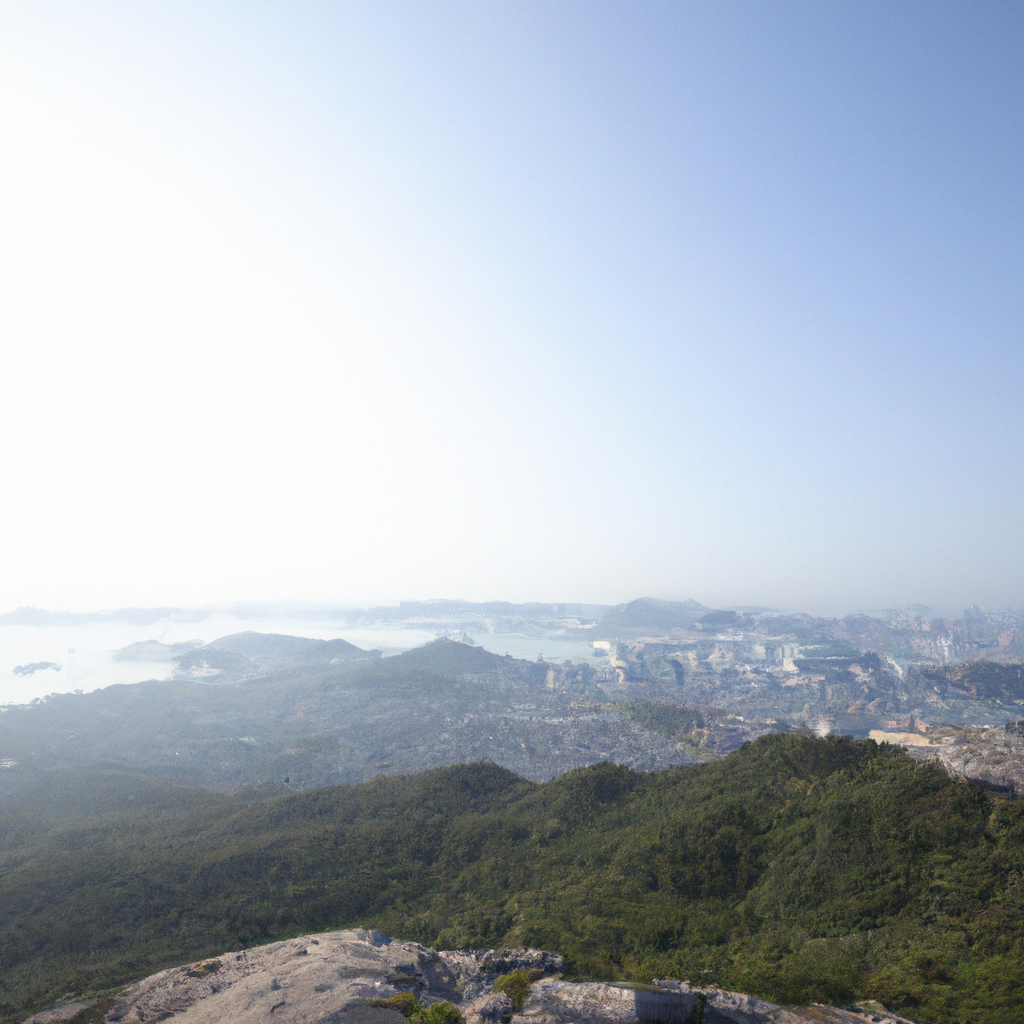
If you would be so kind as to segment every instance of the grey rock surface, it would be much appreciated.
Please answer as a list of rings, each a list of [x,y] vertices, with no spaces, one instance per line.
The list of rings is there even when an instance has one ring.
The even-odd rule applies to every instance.
[[[498,993],[483,997],[476,1005],[471,1008],[470,1020],[476,1019],[485,1024],[508,1024],[512,1019],[514,1012],[514,1003],[506,993]]]
[[[545,975],[550,976],[561,975],[567,967],[562,956],[547,951],[532,949],[500,949],[442,951],[438,954],[459,979],[459,986],[464,1004],[470,1004],[490,994],[494,983],[500,975],[519,970],[531,972],[533,976]]]
[[[88,1002],[72,1001],[34,1015],[26,1020],[23,1024],[57,1024],[57,1022],[69,1020],[82,1010],[86,1009],[92,1004]]]
[[[381,941],[377,933],[346,931],[303,937],[243,951],[225,953],[219,957],[163,971],[125,989],[114,1001],[104,1020],[109,1024],[139,1024],[172,1014],[193,1024],[259,1021],[329,1021],[352,1004],[367,1004],[373,999],[415,989],[424,1002],[439,1001],[455,991],[456,978],[435,953],[415,944]],[[380,1024],[387,1024],[391,1016],[380,1018]]]

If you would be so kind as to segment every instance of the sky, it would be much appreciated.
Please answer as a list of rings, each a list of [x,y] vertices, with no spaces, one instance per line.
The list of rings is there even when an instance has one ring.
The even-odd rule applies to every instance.
[[[0,23],[0,611],[24,605],[74,610],[263,601],[361,604],[435,598],[610,602],[646,595],[722,606],[756,604],[832,614],[918,602],[941,608],[1024,606],[1024,8],[1015,3],[574,3],[57,2],[4,0]]]

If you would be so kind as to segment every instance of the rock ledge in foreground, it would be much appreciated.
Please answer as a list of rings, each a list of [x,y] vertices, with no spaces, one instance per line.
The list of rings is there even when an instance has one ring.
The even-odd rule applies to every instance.
[[[445,1000],[457,1006],[468,1024],[689,1024],[701,995],[705,999],[704,1024],[911,1024],[877,1006],[860,1012],[827,1007],[785,1008],[753,997],[711,988],[698,989],[680,981],[663,981],[650,985],[566,982],[560,978],[566,963],[557,954],[535,949],[505,949],[436,951],[416,943],[389,939],[380,932],[350,930],[311,935],[244,950],[162,971],[123,989],[112,1001],[103,1024],[156,1024],[174,1015],[176,1024],[388,1024],[406,1024],[405,1018],[392,1009],[372,1006],[372,1001],[412,992],[425,1007]],[[491,994],[495,978],[515,970],[527,970],[536,978],[524,1007],[516,1011],[507,995]],[[53,1024],[68,1017],[67,1007],[31,1017],[25,1024]]]

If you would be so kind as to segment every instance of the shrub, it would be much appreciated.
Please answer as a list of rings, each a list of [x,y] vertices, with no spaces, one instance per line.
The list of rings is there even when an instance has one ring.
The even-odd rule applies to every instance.
[[[424,1024],[464,1024],[464,1019],[460,1011],[451,1002],[443,1001],[428,1007],[423,1015]]]
[[[495,982],[492,988],[492,992],[501,993],[508,995],[516,1009],[522,1009],[529,996],[531,986],[530,975],[524,970],[517,970],[499,977]]]
[[[372,1000],[371,1006],[395,1010],[406,1018],[422,1015],[422,1008],[416,996],[410,993],[399,993],[393,997],[387,998],[380,998]]]
[[[371,1003],[373,1007],[390,1009],[398,1012],[412,1024],[464,1024],[464,1018],[458,1009],[449,1002],[443,1001],[424,1008],[416,996],[410,993],[399,993],[393,997],[373,999]]]

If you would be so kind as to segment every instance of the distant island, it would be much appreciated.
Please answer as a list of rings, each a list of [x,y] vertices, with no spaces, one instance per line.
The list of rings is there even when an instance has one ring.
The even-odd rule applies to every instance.
[[[36,662],[17,666],[13,670],[14,674],[20,676],[27,676],[39,671],[48,670],[61,671],[62,665],[52,662]]]

